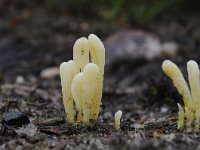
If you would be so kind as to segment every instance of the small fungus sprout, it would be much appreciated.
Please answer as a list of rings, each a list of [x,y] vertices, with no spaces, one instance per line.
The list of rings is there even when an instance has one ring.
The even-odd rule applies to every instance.
[[[184,104],[183,108],[178,102],[178,107],[179,111],[178,113],[179,117],[178,124],[178,129],[183,130],[187,132],[194,132],[199,131],[200,119],[200,76],[198,64],[194,61],[192,60],[188,61],[187,66],[188,77],[189,83],[189,88],[181,72],[177,66],[177,65],[172,62],[168,60],[165,60],[162,65],[162,70],[166,73],[168,77],[172,79],[174,85],[177,89],[180,95],[182,96]]]
[[[120,111],[119,109],[115,114],[114,121],[114,125],[116,130],[119,130],[120,128],[120,124],[122,113],[121,109]]]
[[[78,39],[75,43],[73,49],[73,59],[66,62],[61,63],[60,68],[60,72],[63,100],[64,106],[68,122],[73,123],[76,121],[80,122],[89,123],[90,120],[96,120],[98,116],[100,108],[102,95],[103,81],[104,72],[105,58],[105,49],[103,44],[99,38],[95,34],[90,34],[88,38],[83,37]],[[77,118],[74,113],[75,109]]]

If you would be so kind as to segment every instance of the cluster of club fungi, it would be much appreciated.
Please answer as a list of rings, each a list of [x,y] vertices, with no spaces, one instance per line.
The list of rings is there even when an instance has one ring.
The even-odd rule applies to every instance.
[[[181,95],[183,99],[184,107],[182,107],[178,102],[178,107],[179,111],[178,113],[179,117],[178,122],[178,129],[183,130],[186,132],[194,132],[199,131],[200,115],[200,76],[198,64],[194,61],[192,60],[188,61],[187,66],[188,77],[189,83],[189,87],[187,84],[180,70],[177,66],[177,65],[172,62],[168,60],[165,60],[162,65],[162,68],[165,73],[172,79],[174,85],[177,89],[180,95]]]
[[[62,90],[64,106],[68,122],[71,123],[79,122],[88,124],[92,120],[97,120],[99,114],[101,103],[103,84],[104,73],[105,59],[105,49],[103,44],[101,40],[94,34],[90,34],[87,38],[83,37],[78,39],[75,43],[73,49],[73,60],[69,60],[68,62],[63,62],[60,66],[60,73]],[[187,63],[187,67],[189,83],[189,88],[179,68],[174,63],[169,60],[165,60],[162,65],[162,68],[168,77],[172,79],[174,85],[183,98],[184,106],[183,108],[178,102],[178,113],[179,117],[178,122],[178,129],[183,130],[187,132],[194,132],[199,131],[200,117],[200,76],[198,64],[194,61],[190,61]],[[120,130],[120,120],[122,115],[122,111],[120,110],[115,113],[115,129]]]

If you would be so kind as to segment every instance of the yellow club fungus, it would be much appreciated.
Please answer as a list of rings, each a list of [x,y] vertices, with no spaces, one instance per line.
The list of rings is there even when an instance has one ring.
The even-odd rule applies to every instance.
[[[172,62],[168,60],[165,60],[162,65],[162,68],[165,73],[173,80],[174,85],[177,89],[180,94],[182,95],[184,104],[184,109],[179,103],[178,106],[179,111],[178,113],[179,117],[178,124],[178,129],[183,130],[184,128],[186,132],[192,132],[199,131],[200,115],[200,76],[198,64],[194,61],[188,61],[187,66],[188,77],[189,83],[189,88],[181,72],[177,66]]]
[[[116,130],[119,130],[120,128],[120,124],[122,113],[121,109],[120,111],[119,109],[115,114],[114,121],[114,125]]]
[[[83,109],[83,102],[82,91],[82,87],[83,73],[81,73],[83,72],[79,73],[76,75],[75,76],[72,82],[71,89],[73,97],[75,102],[77,113],[77,121],[81,122],[83,117],[82,113]]]
[[[79,71],[83,71],[83,70],[85,66],[85,65],[89,63],[89,46],[87,38],[83,37],[81,38],[79,38],[75,43],[73,49],[73,61],[75,62],[76,66]]]
[[[98,116],[101,103],[102,94],[103,82],[104,71],[105,61],[105,49],[103,44],[99,38],[95,35],[94,34],[90,34],[88,38],[89,44],[90,53],[91,57],[93,63],[97,64],[99,67],[99,74],[97,82],[98,82],[97,85],[94,95],[95,102],[94,100],[93,103],[93,107],[92,107],[90,116],[92,120],[96,120]]]
[[[73,100],[71,90],[71,84],[72,80],[74,77],[75,73],[74,69],[75,65],[73,61],[71,60],[67,62],[63,62],[60,66],[60,70],[61,82],[63,97],[64,106],[66,114],[67,117],[69,122],[72,123],[74,122],[74,114],[73,116],[74,109]]]
[[[105,60],[105,49],[103,44],[99,38],[95,34],[90,34],[88,39],[83,37],[77,40],[73,48],[73,60],[65,62],[60,65],[60,72],[63,100],[67,118],[70,123],[74,123],[75,121],[87,123],[91,120],[96,120],[98,116],[100,108],[101,102],[103,83],[104,70]],[[74,111],[77,113],[75,118]],[[74,106],[75,103],[75,108]]]
[[[98,81],[99,72],[99,68],[96,64],[92,63],[90,63],[86,65],[83,71],[83,82],[82,86],[83,94],[82,92],[83,98],[83,114],[84,122],[89,122],[91,111],[92,107],[94,107],[93,104],[96,99],[94,99],[94,93],[96,92]]]

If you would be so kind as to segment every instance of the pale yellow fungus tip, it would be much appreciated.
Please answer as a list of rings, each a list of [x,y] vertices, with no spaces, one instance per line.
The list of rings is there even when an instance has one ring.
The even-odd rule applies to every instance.
[[[88,38],[89,43],[89,47],[92,61],[93,62],[98,65],[100,69],[100,72],[103,76],[104,72],[105,58],[105,50],[104,46],[102,42],[96,35],[92,34],[90,34]]]
[[[186,82],[180,70],[177,66],[177,65],[172,62],[168,60],[165,60],[162,65],[162,68],[163,70],[166,74],[167,75],[172,79],[174,85],[177,89],[180,94],[181,94],[183,98],[184,104],[186,106],[188,105],[188,101],[192,100],[191,99],[190,90],[189,92],[189,87],[188,87]]]

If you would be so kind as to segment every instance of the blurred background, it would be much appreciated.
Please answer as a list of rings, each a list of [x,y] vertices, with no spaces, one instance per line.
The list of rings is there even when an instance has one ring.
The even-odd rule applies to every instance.
[[[173,140],[181,135],[175,130],[176,126],[177,103],[183,104],[182,99],[173,85],[170,79],[165,76],[161,68],[163,60],[170,59],[179,66],[185,77],[187,77],[186,66],[186,62],[191,59],[195,60],[200,64],[200,1],[196,0],[84,0],[0,0],[0,120],[2,120],[2,115],[7,112],[16,110],[5,118],[4,114],[4,121],[15,119],[21,120],[21,112],[25,113],[30,120],[34,128],[32,130],[23,127],[19,130],[4,126],[0,122],[0,145],[15,138],[17,142],[9,141],[10,149],[17,149],[28,143],[28,149],[36,148],[35,145],[42,146],[38,149],[45,149],[43,145],[52,148],[56,145],[61,148],[65,142],[66,148],[70,145],[85,144],[87,148],[88,144],[94,143],[92,135],[100,137],[104,139],[99,145],[106,144],[110,133],[115,141],[110,143],[117,149],[124,146],[124,139],[118,138],[122,135],[129,135],[127,142],[125,144],[130,145],[130,139],[135,139],[137,147],[139,141],[141,146],[145,145],[143,134],[134,135],[134,133],[140,133],[140,127],[143,131],[143,124],[155,121],[157,119],[161,121],[167,121],[167,124],[153,124],[149,126],[153,132],[148,133],[157,138],[161,132],[169,133],[174,132],[179,134],[167,137],[165,145],[161,136],[161,145],[154,139],[155,145],[160,146],[153,149],[172,148],[176,142],[185,148],[185,146],[191,147],[195,146],[199,148],[199,137],[195,135],[189,138],[183,135],[181,139]],[[63,62],[72,59],[73,47],[76,40],[82,36],[87,37],[92,33],[96,34],[104,43],[106,50],[106,65],[102,103],[99,118],[100,124],[100,128],[94,124],[94,128],[71,128],[71,126],[60,126],[59,120],[65,122],[65,114],[63,106],[59,73],[59,65]],[[112,127],[107,128],[107,124],[112,125],[114,113],[118,110],[123,110],[122,131],[118,136]],[[176,118],[173,122],[172,131],[168,130],[169,115],[173,115],[171,119]],[[55,129],[50,126],[53,117],[58,117],[58,123]],[[148,141],[143,149],[151,147]],[[22,129],[27,130],[26,132],[31,133],[30,138]],[[154,126],[159,129],[158,132],[154,132]],[[27,138],[26,143],[20,138]],[[78,135],[84,133],[85,138]],[[85,129],[90,130],[85,135]],[[48,134],[41,134],[37,130]],[[40,122],[44,125],[39,128]],[[98,149],[94,146],[89,149]],[[47,122],[45,118],[51,118]],[[19,145],[16,148],[11,145]],[[195,138],[197,142],[190,142],[194,140]],[[72,135],[68,140],[68,135]],[[168,144],[171,140],[173,144]],[[30,148],[30,143],[34,144]],[[18,122],[13,120],[14,124]],[[75,141],[71,141],[74,137]],[[105,123],[106,126],[101,126]]]
[[[0,63],[1,69],[3,65],[12,66],[12,64],[19,65],[24,68],[22,60],[23,56],[30,54],[31,58],[28,56],[27,60],[31,61],[37,56],[43,56],[43,54],[54,53],[54,61],[58,61],[56,55],[64,51],[71,50],[75,39],[81,36],[88,36],[89,33],[95,33],[104,40],[109,37],[108,46],[109,47],[113,48],[113,42],[116,42],[112,36],[122,37],[126,39],[123,43],[129,40],[127,48],[124,45],[122,49],[132,48],[130,42],[140,38],[144,39],[149,35],[154,34],[159,42],[167,41],[177,42],[171,44],[180,44],[185,48],[188,46],[196,46],[200,39],[199,18],[199,9],[200,1],[174,0],[130,0],[126,1],[120,0],[113,0],[109,1],[101,0],[47,0],[36,0],[32,1],[24,0],[0,0]],[[39,72],[41,67],[39,64],[38,69],[34,68],[35,73]],[[62,55],[64,60],[72,57]],[[126,33],[121,33],[122,30],[126,30]],[[132,30],[140,32],[138,33],[133,33]],[[41,61],[49,58],[43,57]],[[50,62],[57,65],[58,62]],[[9,63],[4,63],[8,60],[9,58]],[[137,44],[142,41],[136,41]],[[166,45],[173,47],[175,45]],[[12,58],[14,54],[16,58]],[[119,32],[119,35],[114,34]]]
[[[91,32],[100,37],[104,43],[106,48],[106,61],[105,90],[123,91],[133,93],[138,88],[145,87],[147,77],[157,81],[162,74],[161,65],[163,60],[168,58],[185,67],[185,62],[190,59],[198,60],[200,45],[200,27],[199,10],[200,1],[174,0],[111,0],[109,1],[101,0],[36,0],[32,1],[26,0],[0,0],[0,79],[2,94],[9,95],[12,93],[5,93],[11,90],[15,89],[14,85],[9,85],[5,83],[24,84],[30,84],[27,88],[33,87],[49,89],[51,88],[56,89],[60,99],[60,91],[59,68],[60,63],[72,59],[72,53],[73,45],[76,39],[83,36],[87,37]],[[17,91],[17,95],[27,95],[23,88],[21,92]],[[30,90],[27,94],[30,96]],[[47,99],[49,98],[47,93]]]

